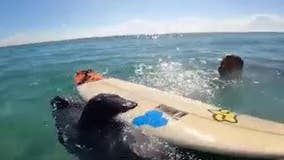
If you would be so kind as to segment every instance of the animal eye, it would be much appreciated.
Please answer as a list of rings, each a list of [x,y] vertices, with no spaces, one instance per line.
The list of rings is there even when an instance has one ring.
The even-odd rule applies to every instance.
[[[133,104],[131,102],[127,102],[122,104],[124,106],[129,106]]]

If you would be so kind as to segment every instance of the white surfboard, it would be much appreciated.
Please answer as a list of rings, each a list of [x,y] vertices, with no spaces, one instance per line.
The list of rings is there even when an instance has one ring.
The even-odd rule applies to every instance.
[[[246,115],[234,113],[226,110],[191,99],[161,91],[156,89],[113,78],[105,78],[95,81],[89,81],[76,86],[80,96],[86,101],[101,93],[107,93],[116,94],[126,99],[134,101],[139,104],[137,107],[122,114],[121,118],[131,125],[143,131],[145,134],[154,135],[167,140],[176,145],[188,148],[216,153],[254,157],[263,157],[284,158],[284,124],[258,118]]]

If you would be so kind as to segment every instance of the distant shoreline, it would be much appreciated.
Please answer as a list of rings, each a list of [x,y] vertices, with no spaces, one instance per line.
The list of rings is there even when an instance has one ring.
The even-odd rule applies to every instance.
[[[280,32],[260,31],[251,31],[247,32],[188,32],[164,33],[160,33],[142,34],[134,34],[116,35],[97,36],[96,36],[77,38],[66,39],[46,41],[35,42],[18,44],[6,45],[0,46],[0,48],[20,47],[22,46],[31,45],[36,45],[46,43],[63,42],[70,41],[85,40],[89,39],[108,38],[126,37],[131,36],[129,37],[136,36],[150,36],[157,35],[161,36],[166,35],[174,35],[195,34],[249,34],[247,33],[256,34],[284,34],[284,32]]]

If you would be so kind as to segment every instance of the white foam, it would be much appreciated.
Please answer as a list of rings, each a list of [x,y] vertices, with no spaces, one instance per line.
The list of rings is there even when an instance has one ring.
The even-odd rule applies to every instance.
[[[191,61],[188,63],[192,63],[191,68],[185,68],[183,64],[177,62],[159,59],[158,64],[154,65],[147,65],[143,63],[135,65],[135,76],[130,79],[133,81],[145,85],[160,89],[165,91],[174,93],[180,95],[187,96],[193,98],[205,100],[210,100],[214,96],[214,92],[215,86],[212,81],[214,77],[215,72],[210,72],[203,70],[195,68],[193,63]],[[193,62],[195,59],[192,59]]]

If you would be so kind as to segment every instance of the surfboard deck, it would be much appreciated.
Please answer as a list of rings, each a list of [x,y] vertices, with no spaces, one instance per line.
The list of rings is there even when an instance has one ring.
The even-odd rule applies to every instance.
[[[265,157],[284,158],[284,124],[241,114],[239,114],[191,99],[161,91],[156,89],[113,78],[100,78],[99,80],[87,82],[76,86],[78,93],[86,102],[93,97],[101,93],[107,93],[116,94],[124,98],[138,103],[137,107],[122,114],[120,116],[125,122],[136,127],[146,134],[157,136],[163,138],[176,145],[188,148],[216,153],[254,157]]]

